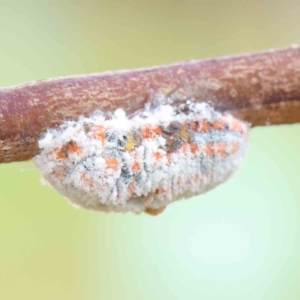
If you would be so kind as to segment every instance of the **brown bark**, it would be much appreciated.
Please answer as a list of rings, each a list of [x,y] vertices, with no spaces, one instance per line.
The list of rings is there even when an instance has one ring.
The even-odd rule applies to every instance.
[[[108,111],[123,108],[128,114],[144,107],[145,103],[150,101],[155,105],[162,103],[166,96],[174,105],[185,102],[188,98],[200,102],[209,101],[216,109],[233,113],[236,117],[246,120],[254,126],[274,124],[283,124],[300,122],[300,45],[287,48],[255,53],[204,60],[192,60],[169,65],[165,65],[152,68],[103,73],[43,80],[14,87],[0,88],[0,162],[7,162],[28,160],[38,153],[37,141],[42,133],[49,128],[56,126],[69,119],[74,119],[82,115],[88,115],[96,110]]]

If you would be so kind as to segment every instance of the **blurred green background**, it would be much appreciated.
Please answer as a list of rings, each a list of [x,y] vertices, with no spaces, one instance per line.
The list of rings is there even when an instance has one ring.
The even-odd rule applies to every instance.
[[[165,212],[157,217],[99,213],[72,208],[56,191],[40,185],[38,172],[32,162],[0,165],[0,299],[111,299],[115,300],[192,299],[300,299],[300,241],[299,237],[300,219],[300,158],[300,125],[255,128],[251,133],[251,147],[244,163],[234,179],[205,195],[171,205]],[[204,58],[284,46],[300,42],[299,0],[252,1],[236,0],[230,1],[188,0],[184,1],[106,0],[91,1],[61,0],[0,0],[0,86],[12,85],[28,81],[49,77],[155,65],[193,58]]]

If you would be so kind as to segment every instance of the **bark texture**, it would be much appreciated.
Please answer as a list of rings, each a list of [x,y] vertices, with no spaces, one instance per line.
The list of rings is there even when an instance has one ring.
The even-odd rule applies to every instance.
[[[300,46],[293,46],[286,48],[214,59],[185,61],[173,64],[144,69],[129,70],[50,79],[33,82],[14,87],[0,88],[0,162],[8,162],[29,160],[39,152],[37,142],[42,133],[49,128],[59,125],[66,120],[74,119],[82,115],[87,116],[96,110],[109,111],[121,108],[130,113],[142,108],[149,100],[154,106],[165,102],[166,97],[175,105],[186,102],[189,98],[199,102],[210,102],[217,110],[228,111],[238,118],[248,121],[254,126],[277,124],[284,124],[300,122]]]

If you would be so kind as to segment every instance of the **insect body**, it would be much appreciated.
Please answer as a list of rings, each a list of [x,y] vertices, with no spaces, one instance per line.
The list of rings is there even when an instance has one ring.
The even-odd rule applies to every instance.
[[[205,192],[228,179],[238,167],[244,155],[248,144],[247,137],[248,126],[229,115],[216,112],[211,106],[203,104],[190,104],[187,111],[178,110],[168,105],[161,106],[153,110],[149,109],[129,117],[121,110],[117,110],[112,118],[105,118],[103,114],[96,114],[88,118],[82,118],[75,122],[69,122],[57,129],[49,130],[39,142],[41,153],[35,157],[35,161],[45,179],[73,203],[86,208],[107,211],[132,211],[136,213],[144,211],[155,214],[163,210],[166,205],[173,201]]]

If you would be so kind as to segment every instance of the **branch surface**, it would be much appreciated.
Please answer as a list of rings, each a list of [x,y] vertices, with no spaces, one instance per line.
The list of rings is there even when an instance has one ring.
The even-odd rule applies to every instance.
[[[0,88],[0,162],[10,162],[27,160],[38,154],[38,147],[37,142],[42,133],[49,128],[57,126],[66,120],[75,119],[82,115],[87,116],[96,110],[111,111],[122,107],[126,112],[131,113],[144,107],[145,103],[151,101],[155,106],[164,103],[166,97],[175,105],[186,102],[189,98],[199,102],[210,102],[217,110],[230,112],[236,117],[248,121],[254,126],[277,124],[286,124],[300,122],[300,45],[286,48],[254,53],[203,60],[192,60],[150,68],[101,73],[51,79],[33,82],[14,87]]]

